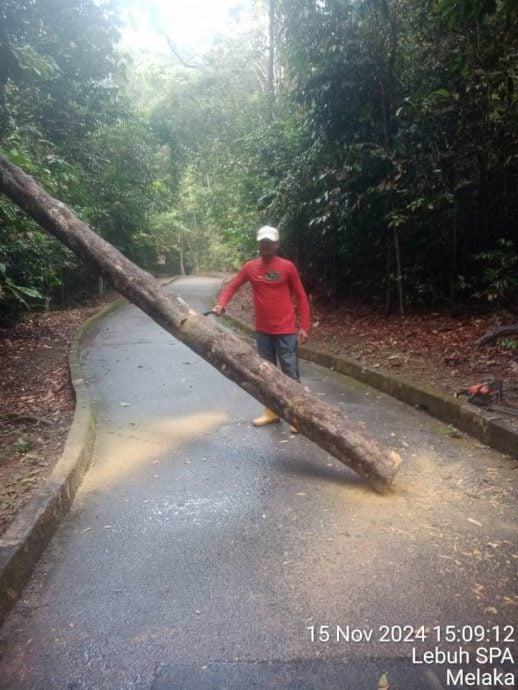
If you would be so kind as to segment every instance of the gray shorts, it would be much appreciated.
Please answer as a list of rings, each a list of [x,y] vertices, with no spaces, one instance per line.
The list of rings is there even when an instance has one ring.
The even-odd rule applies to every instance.
[[[287,334],[275,335],[258,332],[256,332],[256,341],[258,353],[261,357],[279,366],[284,373],[296,381],[300,382],[300,378],[298,362],[298,351],[297,338],[296,334]]]

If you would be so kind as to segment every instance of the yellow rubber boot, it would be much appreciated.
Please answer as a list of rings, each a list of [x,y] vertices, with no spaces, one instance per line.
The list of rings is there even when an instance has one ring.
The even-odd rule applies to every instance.
[[[253,420],[253,425],[259,427],[267,425],[279,421],[280,419],[274,412],[267,408],[265,408],[263,414],[259,417]]]

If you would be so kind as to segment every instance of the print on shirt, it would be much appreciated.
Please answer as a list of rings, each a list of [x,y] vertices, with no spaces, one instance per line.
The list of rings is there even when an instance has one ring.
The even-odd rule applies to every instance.
[[[272,282],[281,280],[280,279],[280,275],[281,275],[279,271],[275,271],[271,272],[268,272],[264,274],[265,280]]]

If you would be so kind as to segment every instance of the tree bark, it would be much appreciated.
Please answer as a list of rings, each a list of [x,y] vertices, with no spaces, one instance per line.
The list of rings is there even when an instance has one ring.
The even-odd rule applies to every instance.
[[[244,341],[228,333],[195,312],[180,298],[164,291],[153,277],[135,265],[83,223],[65,204],[51,197],[30,177],[4,157],[0,157],[0,190],[14,201],[46,230],[105,275],[116,289],[145,312],[160,325],[250,394],[296,427],[311,440],[364,477],[376,488],[383,489],[391,483],[402,461],[396,452],[385,448],[365,436],[358,426],[352,424],[342,412],[309,394],[303,386],[281,373],[278,368],[263,359]]]
[[[276,4],[276,0],[269,0],[269,35],[268,58],[268,76],[267,89],[269,97],[273,100],[275,96],[274,69],[275,61],[275,26]]]

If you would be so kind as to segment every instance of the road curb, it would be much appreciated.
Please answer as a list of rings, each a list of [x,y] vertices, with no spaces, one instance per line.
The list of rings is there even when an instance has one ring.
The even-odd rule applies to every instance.
[[[59,524],[68,511],[83,477],[90,464],[95,437],[95,410],[84,378],[80,360],[80,351],[82,339],[91,328],[105,317],[128,302],[123,297],[104,308],[81,325],[74,336],[69,353],[69,365],[71,381],[74,389],[76,403],[73,421],[61,456],[51,474],[25,507],[20,510],[11,524],[0,538],[0,626],[8,611],[17,600],[29,579],[38,560],[50,541]]]
[[[349,358],[332,354],[321,348],[302,346],[299,350],[300,357],[341,373],[367,384],[403,402],[426,411],[432,416],[472,436],[484,444],[500,452],[518,457],[518,434],[505,419],[495,419],[495,415],[461,402],[455,398],[428,387],[416,385],[400,376],[394,375],[380,369],[374,369]],[[253,335],[255,330],[235,317],[225,314],[224,318],[248,335]]]

